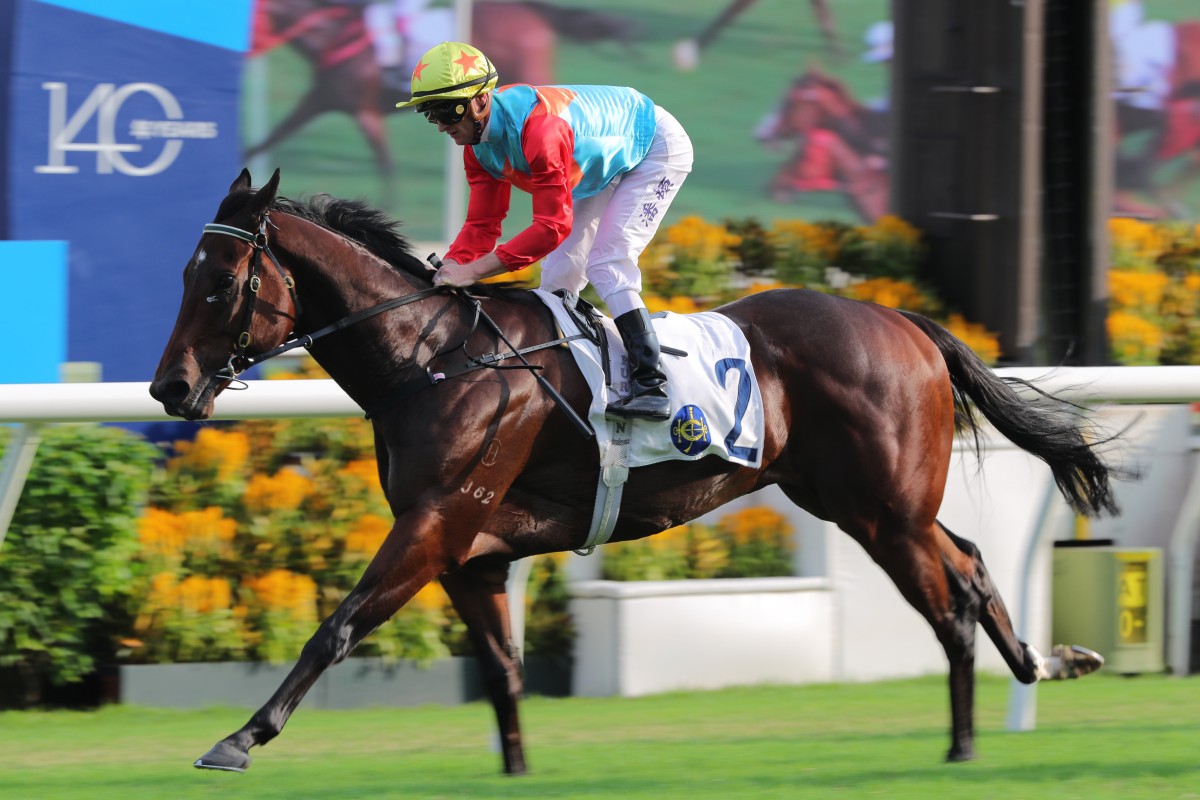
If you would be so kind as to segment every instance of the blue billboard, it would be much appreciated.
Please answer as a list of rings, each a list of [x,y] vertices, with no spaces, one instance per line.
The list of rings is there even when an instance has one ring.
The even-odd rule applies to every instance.
[[[66,360],[99,363],[104,381],[149,381],[178,309],[181,271],[200,233],[241,166],[239,102],[242,61],[249,42],[252,0],[213,0],[203,3],[172,3],[159,0],[0,0],[0,63],[4,86],[0,93],[0,143],[4,162],[0,169],[0,239],[66,243],[67,280],[61,283],[33,281],[34,292],[0,292],[0,316],[38,305],[67,308]],[[0,381],[12,380],[0,364]]]

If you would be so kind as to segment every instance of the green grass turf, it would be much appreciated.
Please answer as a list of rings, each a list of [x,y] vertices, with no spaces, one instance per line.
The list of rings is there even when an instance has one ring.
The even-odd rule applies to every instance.
[[[932,798],[1155,799],[1200,797],[1200,678],[1096,676],[1073,682],[1038,687],[1038,726],[1033,732],[1011,733],[1003,729],[1009,682],[981,676],[977,701],[977,760],[963,765],[941,762],[948,743],[948,695],[942,678],[850,685],[766,687],[629,699],[531,698],[522,706],[530,776],[505,778],[494,750],[490,708],[482,704],[395,710],[309,711],[301,706],[281,736],[269,746],[252,750],[255,762],[245,775],[193,770],[191,761],[247,719],[245,710],[182,711],[108,707],[96,712],[13,712],[0,714],[0,796],[6,800],[184,798],[656,798]]]

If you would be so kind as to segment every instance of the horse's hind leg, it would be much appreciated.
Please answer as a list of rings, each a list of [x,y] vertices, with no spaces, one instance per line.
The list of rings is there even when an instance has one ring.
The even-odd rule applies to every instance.
[[[494,708],[499,729],[505,773],[512,775],[524,774],[526,770],[518,716],[518,702],[523,689],[519,655],[512,641],[506,589],[507,564],[491,569],[469,563],[460,570],[442,575],[440,580],[465,624],[481,667],[484,686]]]
[[[949,684],[951,699],[952,743],[946,760],[961,761],[973,758],[973,717],[975,674],[975,631],[982,607],[981,596],[973,580],[972,560],[949,540],[936,522],[926,528],[916,529],[902,526],[891,530],[882,522],[872,538],[860,539],[871,556],[886,572],[906,599],[930,623],[949,661]]]
[[[1066,648],[1056,646],[1048,658],[1042,656],[1033,646],[1019,640],[1015,633],[1009,613],[984,564],[978,548],[971,542],[956,535],[939,522],[938,524],[956,548],[972,561],[966,578],[980,601],[981,612],[979,621],[1016,678],[1023,683],[1029,684],[1044,679],[1076,678],[1094,671],[1104,664],[1103,658],[1098,654],[1078,646]]]

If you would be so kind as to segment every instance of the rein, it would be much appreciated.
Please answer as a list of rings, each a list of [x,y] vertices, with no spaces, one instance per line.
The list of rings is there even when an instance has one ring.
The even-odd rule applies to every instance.
[[[268,246],[267,233],[269,214],[265,214],[257,235],[233,226],[216,223],[204,224],[203,232],[230,236],[250,245],[253,249],[248,286],[250,293],[237,342],[237,350],[214,376],[222,380],[236,381],[241,373],[253,366],[299,347],[309,348],[316,340],[384,312],[446,292],[442,287],[432,287],[386,301],[342,318],[312,333],[293,337],[276,347],[257,355],[246,354],[251,340],[250,331],[261,281],[261,262],[264,252],[290,293],[297,320],[300,314],[300,304],[293,279],[282,267]],[[451,293],[474,306],[474,323],[463,342],[439,355],[462,349],[482,318],[510,350],[505,353],[488,353],[477,358],[467,355],[467,364],[445,372],[432,372],[427,368],[422,376],[403,384],[367,413],[367,418],[425,388],[478,369],[528,369],[541,386],[586,438],[594,437],[594,431],[539,372],[541,367],[528,362],[523,355],[582,338],[582,334],[520,349],[515,348],[495,322],[483,310],[479,299],[460,289]],[[520,359],[521,365],[499,366],[498,362],[514,357]],[[440,266],[440,260],[431,254],[430,260]]]

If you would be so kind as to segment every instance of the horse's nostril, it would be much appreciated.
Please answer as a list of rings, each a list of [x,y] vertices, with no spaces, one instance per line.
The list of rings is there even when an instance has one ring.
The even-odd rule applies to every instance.
[[[150,385],[149,392],[154,399],[164,404],[176,403],[186,397],[190,389],[189,385],[184,380],[173,380],[171,381],[155,381]]]

